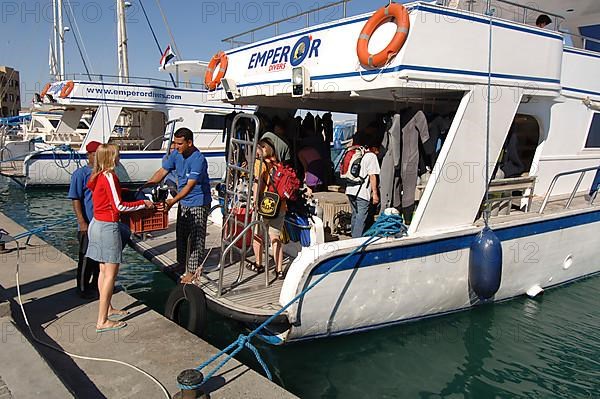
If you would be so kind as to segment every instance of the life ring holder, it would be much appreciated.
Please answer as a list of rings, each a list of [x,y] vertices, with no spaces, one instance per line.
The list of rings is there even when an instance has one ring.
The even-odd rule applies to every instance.
[[[41,92],[40,96],[42,100],[42,102],[44,97],[45,97],[51,86],[50,82],[49,84],[48,82],[44,87],[42,91]]]
[[[367,69],[381,68],[388,64],[392,58],[396,56],[406,41],[410,27],[409,13],[403,5],[394,3],[388,5],[380,8],[373,14],[365,24],[361,32],[357,41],[357,53],[361,66]],[[375,31],[384,24],[393,21],[396,23],[396,33],[388,45],[381,51],[375,54],[370,54],[368,50],[368,46],[370,39]]]
[[[219,51],[218,53],[214,55],[210,61],[206,71],[204,80],[206,88],[210,91],[214,91],[221,82],[222,79],[225,75],[228,65],[228,57],[223,51]],[[217,67],[219,68],[217,74],[213,76],[214,72]]]
[[[69,81],[65,83],[61,90],[60,94],[60,98],[64,98],[63,99],[69,96],[74,88],[74,83],[73,81]]]

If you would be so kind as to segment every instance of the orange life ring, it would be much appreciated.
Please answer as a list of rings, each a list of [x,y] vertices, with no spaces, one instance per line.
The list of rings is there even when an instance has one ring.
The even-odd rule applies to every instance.
[[[228,64],[228,57],[223,51],[219,51],[218,53],[214,55],[209,63],[208,67],[205,73],[205,85],[209,91],[215,90],[220,83],[226,72]],[[218,66],[219,69],[217,73],[213,78],[213,73]]]
[[[404,6],[399,4],[392,3],[387,6],[381,8],[376,11],[365,24],[359,36],[357,43],[357,54],[361,65],[366,68],[379,68],[384,66],[392,58],[398,53],[404,44],[408,35],[410,24],[409,16],[408,12]],[[373,33],[382,25],[393,20],[397,26],[396,33],[386,48],[378,53],[373,55],[368,52],[368,43]]]
[[[40,95],[43,102],[43,98],[45,97],[51,86],[50,82],[49,84],[48,82],[44,87]]]
[[[73,81],[69,81],[65,83],[61,90],[60,95],[61,98],[65,98],[69,96],[71,93],[74,87],[74,83]]]

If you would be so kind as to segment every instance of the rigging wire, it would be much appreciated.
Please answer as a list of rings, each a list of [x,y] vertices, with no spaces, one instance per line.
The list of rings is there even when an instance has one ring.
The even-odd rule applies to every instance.
[[[89,79],[91,80],[90,72],[89,70],[80,45],[77,36],[76,32],[74,32],[73,36],[83,64]],[[73,24],[69,15],[69,13],[65,8],[65,15],[66,15],[69,22],[69,25],[73,26]],[[72,18],[75,18],[74,14]],[[75,25],[76,27],[76,22]]]
[[[160,12],[165,25],[174,47],[175,47],[176,52],[176,56],[180,59],[182,59],[183,55],[179,50],[175,41],[175,39],[172,32],[167,20],[165,13],[164,13],[160,3],[160,0],[155,0],[158,8]]]
[[[144,6],[142,0],[139,0],[140,5],[143,13],[153,37],[158,49],[162,57],[163,52],[152,25],[149,19]],[[174,86],[174,87],[178,87],[172,74],[170,72],[169,75]]]
[[[85,43],[81,34],[72,5],[70,0],[65,0],[68,5],[72,15],[76,32],[80,39],[82,48],[83,48],[83,52],[87,61],[90,65],[90,69],[93,75],[94,71],[92,67],[91,68],[92,63],[86,48]]]
[[[492,54],[492,39],[493,17],[493,11],[491,7],[491,1],[487,0],[487,9],[486,13],[489,18],[489,29],[488,52],[487,102],[486,129],[485,167],[485,186],[486,190],[485,195],[485,200],[486,206],[483,212],[485,227],[489,227],[490,211],[489,194],[490,174],[489,170],[490,158],[490,152],[489,148],[490,140],[490,125],[491,103]]]

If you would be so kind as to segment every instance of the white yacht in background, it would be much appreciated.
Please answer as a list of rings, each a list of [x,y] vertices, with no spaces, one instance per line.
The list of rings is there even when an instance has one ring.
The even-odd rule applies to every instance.
[[[55,129],[49,134],[44,134],[43,143],[38,143],[11,169],[3,168],[0,173],[10,177],[24,187],[69,185],[72,171],[86,162],[85,147],[90,141],[109,142],[119,145],[121,152],[120,177],[125,184],[144,183],[156,169],[160,168],[162,159],[169,148],[171,134],[180,128],[186,127],[193,131],[195,144],[208,159],[210,179],[220,179],[224,171],[224,155],[225,147],[223,136],[226,115],[238,109],[252,112],[253,108],[225,104],[207,103],[207,91],[202,89],[168,87],[166,82],[154,85],[151,79],[149,84],[119,83],[103,81],[67,80],[51,84],[40,102],[36,102],[33,106],[38,112],[52,111],[57,118],[47,118],[46,122]],[[201,73],[205,72],[206,64],[198,61],[177,61],[178,68]],[[93,116],[89,122],[84,115]]]
[[[11,178],[24,187],[49,186],[67,186],[72,172],[86,162],[85,145],[91,141],[119,144],[121,152],[121,166],[117,171],[124,184],[144,183],[160,165],[163,157],[168,152],[172,135],[177,129],[185,127],[193,131],[195,144],[207,158],[210,178],[216,180],[222,177],[225,146],[223,140],[226,115],[236,110],[252,112],[252,108],[245,108],[228,104],[207,103],[207,91],[191,82],[193,77],[201,76],[206,72],[207,63],[199,61],[174,61],[167,64],[161,61],[161,71],[177,75],[170,81],[131,77],[129,73],[125,11],[128,4],[122,0],[116,0],[117,22],[118,76],[94,75],[89,73],[68,79],[65,73],[64,50],[64,37],[55,33],[63,30],[62,13],[55,13],[50,68],[57,81],[46,85],[41,93],[34,96],[32,121],[29,125],[24,125],[22,139],[2,143],[1,149],[0,173]],[[59,6],[53,1],[53,11]],[[58,55],[58,66],[53,55]]]
[[[430,178],[418,188],[415,158],[395,159],[392,168],[409,171],[401,198],[417,199],[406,235],[382,239],[353,254],[368,238],[347,238],[326,242],[317,216],[312,216],[310,245],[287,244],[285,252],[290,264],[284,281],[273,280],[274,272],[243,276],[245,264],[229,254],[240,249],[248,228],[260,224],[255,215],[240,226],[232,204],[244,193],[236,192],[236,165],[228,165],[227,196],[224,201],[226,226],[208,228],[217,256],[210,256],[195,294],[204,297],[208,307],[228,317],[256,324],[267,319],[350,254],[342,265],[277,317],[263,337],[275,344],[362,331],[459,311],[481,304],[526,295],[535,296],[549,288],[600,273],[600,204],[594,203],[600,181],[600,39],[581,35],[589,26],[600,26],[600,3],[596,0],[547,0],[537,9],[520,0],[392,3],[376,11],[306,28],[225,51],[219,58],[227,71],[206,77],[219,87],[209,95],[217,101],[252,105],[270,117],[285,117],[302,108],[357,114],[358,129],[364,129],[383,113],[398,119],[404,128],[418,112],[429,118],[437,115],[447,119],[443,140],[427,143],[433,136],[432,119],[428,119],[429,133],[419,130],[415,139],[436,150]],[[521,161],[516,173],[503,169],[512,147]],[[147,255],[160,262],[161,249],[150,242],[138,243]],[[386,125],[387,152],[399,150],[391,144],[393,125]],[[242,152],[249,141],[234,137],[229,144]],[[553,23],[544,27],[536,26],[536,19],[544,13]],[[256,123],[251,114],[236,117]],[[249,164],[253,162],[253,151],[246,151]],[[243,41],[238,37],[231,37],[231,44]]]

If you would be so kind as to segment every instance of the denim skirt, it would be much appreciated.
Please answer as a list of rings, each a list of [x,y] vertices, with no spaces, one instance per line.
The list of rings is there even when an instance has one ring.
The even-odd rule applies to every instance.
[[[120,264],[122,261],[122,249],[123,245],[119,226],[119,222],[105,222],[92,219],[88,228],[88,239],[89,241],[86,256],[87,257],[101,263],[111,263]]]

